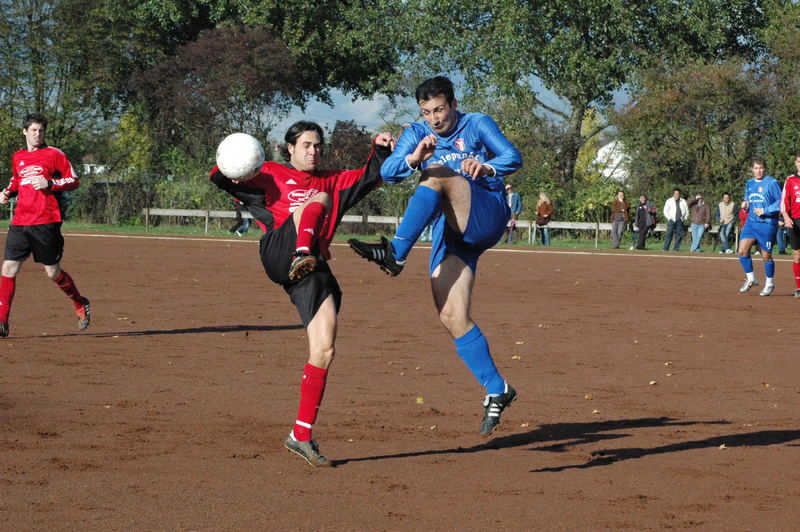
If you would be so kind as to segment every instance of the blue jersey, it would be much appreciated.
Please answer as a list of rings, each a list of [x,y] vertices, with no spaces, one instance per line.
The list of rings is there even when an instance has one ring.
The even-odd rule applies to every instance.
[[[745,185],[744,198],[748,203],[748,216],[747,223],[756,223],[773,225],[777,228],[781,201],[782,190],[780,185],[777,180],[769,176],[765,176],[759,181],[754,178],[747,181]],[[754,212],[757,207],[763,209],[763,214],[757,217]]]
[[[517,171],[522,165],[521,154],[502,133],[496,123],[489,116],[478,113],[470,113],[464,114],[459,112],[455,127],[445,136],[437,136],[437,145],[433,156],[419,166],[421,170],[432,164],[446,166],[461,174],[461,164],[464,159],[473,158],[495,170],[494,176],[479,176],[475,181],[480,187],[496,192],[504,192],[503,177]],[[393,153],[381,166],[381,175],[384,181],[396,184],[411,175],[415,171],[406,163],[406,156],[412,153],[423,138],[435,133],[425,121],[412,123],[402,134]]]

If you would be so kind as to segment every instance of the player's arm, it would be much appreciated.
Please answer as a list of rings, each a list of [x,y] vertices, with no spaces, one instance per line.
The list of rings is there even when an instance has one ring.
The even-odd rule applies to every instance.
[[[382,164],[380,170],[381,179],[389,183],[399,183],[411,175],[418,169],[417,165],[411,166],[408,161],[408,156],[414,153],[420,143],[425,137],[418,132],[413,125],[403,132],[397,141],[393,151]]]
[[[503,134],[496,123],[491,117],[485,115],[480,117],[477,124],[477,132],[481,141],[494,156],[494,157],[483,163],[483,167],[489,167],[489,172],[485,174],[491,177],[498,176],[506,176],[515,172],[521,168],[523,163],[521,154],[507,138]]]
[[[781,199],[781,214],[783,218],[785,227],[790,228],[794,226],[793,221],[791,217],[791,212],[792,208],[790,199],[791,195],[787,193],[790,182],[792,179],[791,175],[785,182],[782,190]]]
[[[243,183],[248,183],[252,186],[246,186],[241,183],[236,183],[223,175],[215,165],[210,175],[210,180],[219,188],[241,202],[247,209],[256,221],[258,221],[264,228],[265,232],[271,230],[274,226],[274,216],[266,207],[267,196],[266,191],[255,186],[258,182],[251,180]]]
[[[54,163],[56,169],[51,179],[47,180],[46,187],[53,192],[61,192],[74,190],[78,188],[80,181],[76,172],[64,153],[58,150],[56,154]],[[33,188],[37,188],[35,184]]]

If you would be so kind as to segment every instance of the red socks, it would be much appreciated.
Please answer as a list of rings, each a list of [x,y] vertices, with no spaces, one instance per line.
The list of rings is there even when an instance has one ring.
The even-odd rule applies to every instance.
[[[80,294],[72,279],[68,273],[62,270],[59,276],[55,281],[59,288],[72,300],[76,310],[80,309],[84,305],[85,299]]]
[[[0,322],[7,323],[13,298],[15,291],[15,277],[0,277]]]
[[[315,238],[321,230],[326,214],[325,206],[319,202],[312,202],[304,207],[297,229],[297,233],[296,250],[307,253],[311,253],[311,249]]]
[[[800,263],[793,262],[792,266],[793,266],[794,277],[797,289],[800,289]]]
[[[293,433],[296,440],[301,441],[307,441],[311,439],[311,429],[316,419],[319,407],[321,403],[325,388],[328,370],[314,366],[310,364],[306,364],[304,370],[300,388],[301,394],[300,403],[296,422],[293,428]]]

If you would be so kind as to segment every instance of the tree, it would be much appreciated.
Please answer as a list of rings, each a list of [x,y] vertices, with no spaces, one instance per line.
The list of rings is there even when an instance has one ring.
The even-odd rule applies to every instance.
[[[561,180],[572,181],[578,152],[583,144],[609,125],[605,122],[586,132],[580,131],[583,120],[592,107],[605,108],[612,104],[614,92],[625,88],[637,68],[657,57],[680,63],[690,56],[721,58],[733,53],[757,56],[759,43],[752,31],[764,22],[761,1],[746,0],[652,1],[599,0],[497,0],[490,4],[463,0],[380,0],[377,8],[359,15],[378,38],[397,43],[399,57],[422,78],[433,72],[454,73],[464,77],[466,90],[473,93],[494,94],[510,98],[531,100],[530,114],[546,114],[557,117],[564,132],[559,157]],[[556,95],[558,102],[550,102],[540,95],[544,88]],[[398,74],[394,83],[400,86],[407,81]]]

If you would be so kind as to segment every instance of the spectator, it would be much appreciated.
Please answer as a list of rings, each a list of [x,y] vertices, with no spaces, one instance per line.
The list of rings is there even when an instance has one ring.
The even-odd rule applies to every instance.
[[[710,226],[711,218],[710,209],[708,205],[704,203],[703,198],[701,194],[696,194],[695,198],[689,201],[688,204],[690,210],[691,228],[692,239],[691,252],[704,252],[700,247],[703,236]]]
[[[514,192],[513,187],[510,183],[505,186],[506,195],[506,199],[511,211],[511,217],[509,223],[507,234],[507,243],[513,243],[517,217],[522,212],[522,204],[520,196],[518,193]]]
[[[653,203],[648,199],[646,195],[641,195],[637,207],[635,223],[638,230],[635,240],[635,245],[636,249],[645,250],[645,244],[648,233],[654,229],[656,224],[655,217],[656,213],[656,209]],[[633,244],[630,249],[635,249]]]
[[[243,218],[242,211],[247,211],[247,209],[238,199],[234,199],[233,204],[235,212],[236,218],[235,224],[230,228],[229,233],[242,237],[241,236],[247,233],[250,225],[250,218]]]
[[[683,236],[684,228],[683,222],[688,216],[688,206],[685,200],[681,196],[681,191],[678,187],[673,190],[673,196],[666,201],[663,210],[664,217],[667,222],[667,227],[662,251],[668,251],[674,235],[674,251],[679,251]]]
[[[787,229],[785,223],[783,219],[779,219],[778,228],[776,235],[776,243],[778,247],[778,254],[783,255],[787,255],[786,247],[787,245]]]
[[[624,191],[618,191],[616,197],[612,202],[611,217],[611,234],[612,244],[614,249],[619,249],[621,238],[625,231],[629,218],[628,212],[630,207],[629,203],[625,199]]]
[[[720,254],[732,254],[734,252],[730,245],[730,239],[734,224],[735,205],[732,203],[730,194],[724,193],[722,199],[718,206],[717,218],[720,225],[718,233],[721,245]]]
[[[535,222],[540,231],[542,245],[546,246],[550,246],[550,237],[548,225],[554,212],[554,208],[553,204],[545,192],[540,191],[536,211],[537,218]]]

